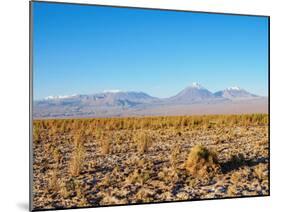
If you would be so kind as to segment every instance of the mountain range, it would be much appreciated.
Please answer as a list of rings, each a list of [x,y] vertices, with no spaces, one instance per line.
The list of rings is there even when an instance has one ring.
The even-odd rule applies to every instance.
[[[267,97],[262,97],[251,93],[239,87],[232,87],[213,93],[198,83],[194,83],[187,87],[174,96],[167,98],[161,98],[153,97],[143,92],[137,92],[133,91],[125,92],[117,90],[106,91],[99,93],[87,95],[55,96],[49,96],[42,100],[38,100],[34,101],[33,110],[33,116],[36,118],[52,118],[57,117],[61,118],[68,117],[108,117],[125,116],[180,115],[203,114],[234,113],[267,112]]]

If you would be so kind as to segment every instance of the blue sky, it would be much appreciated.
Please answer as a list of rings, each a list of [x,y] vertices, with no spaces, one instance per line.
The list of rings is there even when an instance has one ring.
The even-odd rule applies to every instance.
[[[34,99],[41,99],[52,94],[53,95],[90,94],[115,89],[126,91],[142,91],[156,97],[168,97],[174,95],[189,85],[193,82],[198,82],[213,92],[232,86],[238,86],[259,95],[267,95],[268,89],[268,61],[267,56],[268,42],[268,19],[264,17],[240,16],[199,13],[166,11],[133,9],[46,3],[34,2],[34,50],[33,54],[34,64]]]

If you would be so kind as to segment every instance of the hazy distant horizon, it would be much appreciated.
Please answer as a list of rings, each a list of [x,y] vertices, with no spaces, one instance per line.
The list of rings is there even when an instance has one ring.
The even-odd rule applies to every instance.
[[[56,95],[52,95],[46,96],[40,99],[33,99],[34,101],[38,101],[43,100],[49,97],[68,97],[80,95],[90,95],[102,93],[109,93],[134,92],[142,92],[147,94],[153,97],[160,98],[160,99],[169,98],[177,94],[183,90],[184,89],[188,87],[192,86],[192,84],[189,84],[189,85],[183,88],[177,92],[173,94],[170,96],[163,96],[165,97],[158,96],[154,96],[147,92],[139,90],[126,90],[128,91],[117,89],[111,89],[100,91],[88,93],[74,93],[70,94]],[[238,86],[230,86],[226,88],[223,88],[219,90],[213,91],[207,88],[203,85],[202,86],[213,93],[227,89],[232,87],[236,87]],[[268,95],[257,95],[263,97],[268,97]],[[245,90],[247,91],[249,91],[239,86],[238,87]],[[251,92],[249,93],[255,94],[257,94],[253,92]]]
[[[39,100],[49,96],[61,96],[77,94],[89,94],[100,93],[106,90],[134,91],[143,92],[155,97],[166,98],[174,95],[194,82],[198,82],[213,93],[233,86],[238,86],[252,93],[262,96],[268,96],[268,19],[263,17],[228,15],[199,13],[117,8],[97,6],[87,6],[34,2],[34,49],[33,53],[34,93],[34,100]]]

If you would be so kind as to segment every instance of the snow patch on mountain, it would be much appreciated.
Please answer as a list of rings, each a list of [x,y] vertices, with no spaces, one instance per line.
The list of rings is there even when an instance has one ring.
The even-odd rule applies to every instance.
[[[123,92],[121,90],[117,89],[111,89],[109,90],[104,90],[103,93],[118,93]]]
[[[238,91],[243,90],[241,88],[237,86],[232,86],[234,87],[230,87],[225,90],[236,90]]]
[[[72,94],[74,95],[66,95],[52,96],[48,96],[43,99],[47,100],[50,100],[63,99],[71,98],[77,96],[77,94]]]
[[[205,89],[203,86],[196,82],[193,82],[191,86],[191,87],[199,89]]]

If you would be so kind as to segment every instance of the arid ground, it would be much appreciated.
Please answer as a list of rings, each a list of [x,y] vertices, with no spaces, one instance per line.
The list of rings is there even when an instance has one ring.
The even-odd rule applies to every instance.
[[[218,115],[196,116],[120,118],[66,119],[35,120],[33,124],[33,203],[34,209],[61,208],[154,202],[231,197],[269,195],[269,180],[268,165],[269,161],[268,114],[253,114],[251,115]]]

